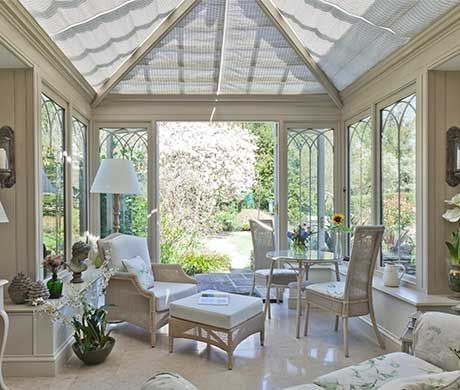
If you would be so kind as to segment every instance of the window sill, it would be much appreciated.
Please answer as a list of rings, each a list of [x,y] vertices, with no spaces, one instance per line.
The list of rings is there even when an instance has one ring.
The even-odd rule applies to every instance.
[[[376,272],[373,281],[373,289],[414,306],[417,309],[440,307],[445,307],[449,308],[458,305],[460,301],[452,299],[445,295],[431,295],[416,289],[415,284],[405,282],[399,287],[388,287],[383,285],[383,276],[382,272]],[[342,265],[340,268],[341,275],[345,277],[347,270],[347,265]]]

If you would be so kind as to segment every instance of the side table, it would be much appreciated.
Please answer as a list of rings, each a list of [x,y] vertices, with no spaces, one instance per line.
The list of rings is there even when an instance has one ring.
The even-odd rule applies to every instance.
[[[5,349],[8,332],[9,324],[9,320],[7,314],[4,309],[4,300],[3,287],[9,282],[6,280],[0,280],[0,318],[3,323],[2,330],[3,328],[3,334],[1,334],[0,343],[0,389],[4,390],[8,389],[3,379],[2,372],[2,362]]]

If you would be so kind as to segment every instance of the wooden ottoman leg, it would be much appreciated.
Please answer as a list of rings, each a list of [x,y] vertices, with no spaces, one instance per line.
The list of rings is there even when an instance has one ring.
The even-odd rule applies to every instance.
[[[265,334],[264,330],[261,330],[260,333],[260,345],[263,346],[264,346]]]
[[[174,337],[170,335],[169,336],[169,352],[172,353],[173,353],[174,341]]]
[[[228,364],[228,370],[232,370],[233,368],[233,344],[232,333],[231,330],[228,334],[227,346]]]

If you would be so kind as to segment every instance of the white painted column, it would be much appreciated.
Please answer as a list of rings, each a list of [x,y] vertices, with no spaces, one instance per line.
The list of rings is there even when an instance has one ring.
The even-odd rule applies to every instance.
[[[4,286],[9,282],[5,280],[0,280],[0,317],[3,323],[3,330],[0,341],[0,390],[6,390],[8,389],[3,379],[2,372],[2,363],[8,334],[9,322],[8,316],[4,309],[4,295],[3,290]]]

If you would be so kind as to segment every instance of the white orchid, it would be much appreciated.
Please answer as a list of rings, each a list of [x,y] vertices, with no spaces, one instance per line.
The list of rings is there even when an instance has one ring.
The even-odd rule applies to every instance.
[[[456,207],[457,208],[449,209],[442,215],[443,218],[449,222],[454,223],[455,223],[460,221],[460,208]]]
[[[460,193],[455,195],[449,200],[446,200],[445,202],[446,204],[458,207],[460,207]],[[456,220],[455,222],[457,222]]]

